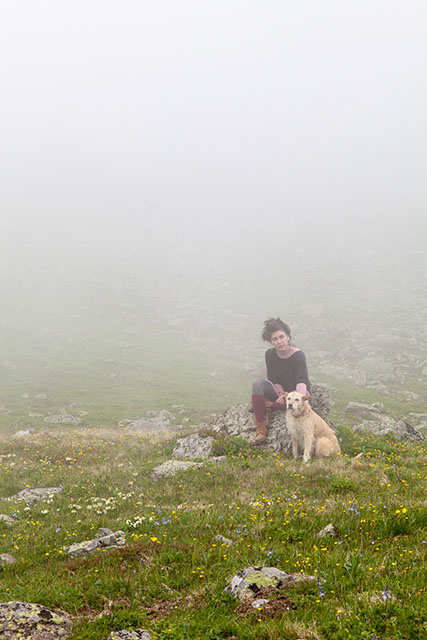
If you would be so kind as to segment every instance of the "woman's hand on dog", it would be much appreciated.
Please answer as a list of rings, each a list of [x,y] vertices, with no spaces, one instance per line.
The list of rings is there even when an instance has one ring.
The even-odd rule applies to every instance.
[[[285,406],[286,404],[286,394],[283,392],[282,394],[281,392],[275,402],[282,406]]]

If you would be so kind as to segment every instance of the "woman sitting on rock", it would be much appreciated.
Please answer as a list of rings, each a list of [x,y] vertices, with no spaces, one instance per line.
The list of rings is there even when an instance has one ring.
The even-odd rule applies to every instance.
[[[256,444],[263,442],[267,434],[267,429],[265,423],[265,412],[266,408],[286,410],[286,397],[284,392],[296,391],[305,395],[309,392],[310,387],[305,356],[301,350],[290,345],[291,333],[290,327],[279,318],[270,318],[264,322],[264,328],[262,334],[262,339],[271,343],[272,347],[265,352],[265,357],[267,372],[267,379],[258,379],[254,381],[252,389],[252,406],[256,421]]]

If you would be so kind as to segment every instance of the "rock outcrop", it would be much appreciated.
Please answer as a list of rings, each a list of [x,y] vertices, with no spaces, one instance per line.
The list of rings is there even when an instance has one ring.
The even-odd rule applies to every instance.
[[[382,415],[377,420],[366,420],[352,426],[355,433],[367,434],[371,434],[377,437],[384,436],[392,436],[400,441],[410,440],[413,441],[423,441],[427,438],[423,434],[403,420],[396,420],[388,416]]]
[[[241,404],[229,408],[221,416],[216,416],[209,425],[211,429],[226,436],[241,436],[250,443],[254,443],[255,439],[255,424],[253,414],[249,412],[247,404]],[[285,411],[272,411],[267,413],[266,420],[268,431],[266,440],[259,446],[277,453],[291,453],[291,443],[286,424]]]

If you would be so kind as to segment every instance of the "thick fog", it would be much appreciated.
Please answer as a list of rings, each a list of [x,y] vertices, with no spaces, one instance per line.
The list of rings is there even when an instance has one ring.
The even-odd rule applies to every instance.
[[[203,349],[207,339],[233,351],[236,368],[258,358],[260,325],[268,315],[279,315],[295,328],[296,338],[310,349],[325,349],[325,334],[339,335],[340,326],[345,327],[340,346],[345,349],[349,330],[361,331],[362,340],[377,330],[420,331],[425,318],[427,171],[427,43],[425,36],[427,5],[418,1],[377,0],[373,2],[220,0],[212,3],[193,0],[78,0],[65,4],[54,0],[3,2],[0,30],[1,107],[1,198],[0,245],[3,350],[7,373],[30,380],[40,345],[86,343],[87,361],[98,376],[91,340],[97,340],[99,352],[107,351],[114,332],[133,331],[135,345],[157,340],[156,349],[166,357],[171,344],[161,339],[166,326],[177,342],[193,336]],[[56,352],[50,354],[49,365],[53,371]]]

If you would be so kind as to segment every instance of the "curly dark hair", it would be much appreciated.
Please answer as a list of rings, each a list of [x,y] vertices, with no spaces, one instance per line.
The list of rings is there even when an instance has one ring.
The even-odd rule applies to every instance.
[[[267,319],[264,323],[264,327],[261,335],[264,341],[270,342],[272,334],[277,331],[283,330],[290,339],[291,337],[291,330],[289,326],[278,317],[276,318],[271,318]]]

